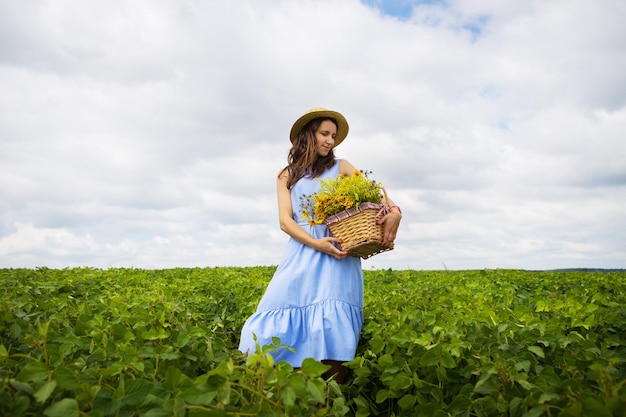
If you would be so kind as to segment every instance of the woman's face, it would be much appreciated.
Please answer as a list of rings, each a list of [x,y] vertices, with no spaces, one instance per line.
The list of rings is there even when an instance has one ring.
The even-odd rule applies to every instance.
[[[315,133],[316,145],[317,154],[322,157],[327,156],[333,147],[334,146],[335,138],[337,131],[337,127],[333,121],[329,120],[324,120],[317,129]]]

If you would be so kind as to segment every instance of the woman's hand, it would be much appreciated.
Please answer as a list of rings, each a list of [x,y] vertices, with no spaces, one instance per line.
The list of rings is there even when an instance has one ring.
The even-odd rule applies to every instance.
[[[325,237],[316,240],[315,249],[334,257],[335,259],[339,260],[343,259],[348,256],[349,253],[346,251],[342,251],[335,246],[334,243],[341,243],[341,239],[334,237]]]
[[[383,238],[382,247],[388,248],[392,247],[395,239],[397,235],[397,231],[399,227],[400,221],[402,217],[401,213],[395,209],[392,208],[390,212],[381,218],[377,219],[377,224],[383,224]]]

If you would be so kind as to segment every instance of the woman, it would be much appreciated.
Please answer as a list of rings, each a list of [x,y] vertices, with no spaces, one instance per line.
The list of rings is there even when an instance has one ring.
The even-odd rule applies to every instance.
[[[308,111],[294,123],[290,135],[292,145],[288,158],[288,165],[279,172],[277,180],[278,210],[281,229],[290,236],[285,253],[256,311],[243,326],[239,349],[243,352],[254,352],[256,343],[262,346],[272,344],[272,337],[279,337],[281,344],[293,347],[295,351],[281,349],[273,355],[276,361],[285,360],[294,367],[300,367],[304,358],[313,358],[331,366],[325,377],[335,375],[338,382],[344,381],[348,370],[341,364],[354,358],[363,323],[363,275],[360,258],[350,256],[338,248],[339,239],[330,235],[327,225],[311,226],[301,219],[300,196],[313,194],[319,187],[319,180],[340,174],[351,176],[356,168],[346,160],[336,160],[333,149],[347,137],[349,126],[344,116],[337,112],[320,108],[315,108]],[[383,246],[392,246],[401,218],[400,209],[395,205],[390,212],[378,221],[384,225]]]

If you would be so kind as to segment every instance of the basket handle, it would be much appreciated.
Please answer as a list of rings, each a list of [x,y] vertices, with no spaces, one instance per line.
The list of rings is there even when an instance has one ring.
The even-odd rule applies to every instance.
[[[385,188],[381,186],[381,188],[383,192],[386,203],[385,205],[388,206],[390,205],[388,203],[389,201],[386,189]]]
[[[382,191],[383,191],[386,204],[381,204],[380,210],[378,212],[375,217],[377,220],[381,215],[383,216],[389,213],[391,209],[389,204],[388,203],[389,201],[387,193],[385,188],[381,186]]]

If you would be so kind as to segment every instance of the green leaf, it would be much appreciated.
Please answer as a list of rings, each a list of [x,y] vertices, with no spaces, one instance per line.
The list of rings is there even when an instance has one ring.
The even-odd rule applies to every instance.
[[[51,405],[44,410],[44,414],[49,417],[79,417],[79,409],[77,400],[72,398],[65,398]]]
[[[206,382],[207,386],[212,390],[216,390],[222,387],[226,384],[227,384],[228,378],[225,376],[218,374],[212,374],[207,376]]]
[[[169,408],[153,408],[144,413],[141,414],[141,417],[170,417],[174,415],[172,409],[168,407]]]
[[[474,392],[487,395],[491,394],[499,390],[499,384],[496,376],[489,373],[484,373],[474,387]]]
[[[360,377],[366,378],[372,374],[371,370],[367,366],[363,366],[353,370],[354,374]]]
[[[297,397],[305,397],[307,392],[306,385],[306,381],[304,375],[299,373],[295,373],[289,376],[288,382],[288,386],[292,387],[296,393]]]
[[[453,412],[453,415],[469,415],[468,410],[470,410],[472,406],[472,402],[469,397],[463,395],[459,395],[454,398],[454,400],[449,404],[448,409],[449,411]]]
[[[157,408],[162,408],[167,407],[166,403],[166,399],[153,394],[148,394],[143,401],[142,400],[141,407],[142,409]]]
[[[509,415],[512,417],[518,417],[522,415],[523,413],[523,399],[519,397],[515,397],[510,400],[508,407],[509,411]]]
[[[16,380],[10,380],[9,385],[18,391],[24,392],[31,395],[33,394],[34,390],[32,385],[27,383],[23,383]],[[22,397],[25,398],[27,397]]]
[[[389,389],[382,389],[378,391],[376,395],[376,403],[380,404],[387,400],[390,396],[391,393]]]
[[[186,406],[183,400],[179,398],[175,398],[174,400],[173,409],[173,417],[185,417],[186,415]],[[215,410],[209,415],[214,416],[225,416],[225,413],[221,410]]]
[[[368,403],[366,399],[360,395],[359,396],[354,398],[353,400],[359,410],[368,410],[369,408]]]
[[[324,385],[323,381],[319,380],[308,380],[306,383],[306,390],[316,402],[322,404],[325,402],[324,391]]]
[[[607,408],[613,416],[618,417],[624,417],[626,414],[626,407],[624,402],[624,398],[614,397],[609,399],[608,399],[606,404]]]
[[[124,398],[122,399],[122,403],[126,405],[130,405],[134,406],[140,404],[151,392],[154,387],[154,383],[146,380],[140,379],[132,379],[125,382]]]
[[[521,360],[523,361],[516,362],[514,366],[517,371],[522,371],[526,373],[528,373],[530,371],[531,367],[531,362],[528,360]]]
[[[322,363],[311,358],[305,358],[302,364],[302,370],[303,374],[312,377],[318,377],[331,368],[331,366]]]
[[[542,348],[537,346],[529,346],[527,349],[531,352],[538,356],[542,358],[545,358],[545,356],[544,352]]]
[[[80,388],[80,381],[75,373],[70,369],[64,366],[60,366],[56,368],[52,374],[53,378],[57,381],[60,389],[77,390]]]
[[[115,413],[120,407],[121,403],[113,399],[113,394],[109,391],[101,389],[96,394],[93,400],[93,407],[95,411],[99,411],[105,415],[109,415]]]
[[[381,352],[384,349],[385,343],[384,339],[379,335],[375,335],[369,342],[372,352],[377,354]]]
[[[44,364],[40,362],[31,362],[24,366],[17,376],[17,380],[22,382],[26,382],[43,381],[47,380],[49,375],[49,371],[48,367]]]
[[[536,387],[535,386],[535,385],[531,383],[526,380],[520,378],[515,380],[522,388],[529,391]]]
[[[283,404],[287,407],[294,405],[297,398],[295,391],[292,387],[288,386],[286,386],[281,392]]]
[[[568,407],[563,409],[559,415],[559,417],[584,417],[582,403],[578,402]]]
[[[176,360],[180,358],[181,357],[180,353],[176,352],[165,352],[161,354],[161,359],[166,360]]]
[[[34,393],[34,397],[36,401],[40,403],[44,403],[50,396],[56,387],[57,386],[57,382],[53,380],[45,383]]]
[[[413,383],[412,377],[403,373],[395,375],[393,379],[389,385],[389,388],[394,391],[399,391],[404,390],[412,386],[412,381]]]
[[[420,366],[435,366],[439,364],[439,358],[436,353],[434,348],[430,350],[426,351],[422,356],[419,361]]]
[[[524,417],[540,417],[544,415],[545,411],[545,406],[536,406],[529,410],[524,414]]]
[[[586,413],[584,414],[590,415],[596,417],[612,417],[611,412],[602,404],[594,398],[591,397],[583,399],[583,408]]]
[[[180,396],[181,399],[185,400],[188,404],[195,405],[208,406],[212,404],[217,395],[217,389],[210,390],[208,386],[204,385],[197,385],[184,390]]]
[[[169,333],[168,333],[162,328],[161,327],[158,331],[155,329],[151,329],[142,333],[141,337],[145,340],[154,340],[165,339],[169,337]]]
[[[456,367],[456,362],[448,351],[442,351],[441,354],[441,365],[442,367],[451,369]]]
[[[406,409],[410,409],[414,406],[416,401],[416,397],[413,395],[407,394],[402,397],[398,402],[398,404],[401,408]]]
[[[171,366],[166,369],[164,387],[168,390],[173,391],[178,388],[182,386],[191,386],[191,379],[186,376],[177,368],[173,366]]]
[[[217,392],[217,400],[222,403],[226,405],[230,404],[232,390],[230,384],[226,384],[223,386],[219,388]]]
[[[538,402],[541,404],[548,402],[548,403],[552,401],[557,400],[561,398],[561,395],[556,393],[545,392],[541,394],[541,395]]]
[[[37,325],[37,329],[38,335],[45,339],[47,336],[49,328],[50,322],[51,321],[46,321],[46,322],[42,324],[38,322]]]
[[[109,377],[114,376],[120,374],[124,371],[125,367],[124,364],[123,364],[119,362],[115,362],[109,367],[102,371],[102,376],[107,377]]]

